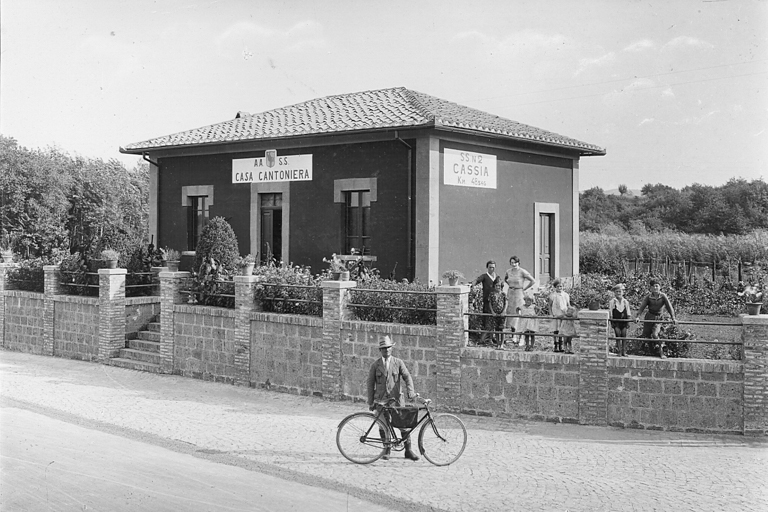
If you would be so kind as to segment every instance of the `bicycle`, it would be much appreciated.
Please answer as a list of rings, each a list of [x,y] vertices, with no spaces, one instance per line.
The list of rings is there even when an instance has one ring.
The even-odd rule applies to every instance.
[[[376,403],[377,407],[376,415],[370,412],[360,412],[349,415],[341,421],[338,427],[336,438],[337,447],[343,456],[350,461],[357,464],[366,464],[373,463],[384,455],[387,449],[400,451],[404,449],[404,443],[419,426],[418,447],[422,456],[431,463],[437,466],[446,466],[456,461],[462,454],[466,446],[467,438],[466,428],[461,420],[453,414],[443,413],[433,415],[429,407],[431,400],[416,396],[423,403],[424,407],[392,407],[391,404],[397,400],[393,398]],[[410,417],[403,420],[401,412],[406,409],[410,409]],[[396,429],[405,431],[404,436],[399,438]],[[418,411],[426,411],[417,422]],[[385,411],[392,420],[387,422]]]

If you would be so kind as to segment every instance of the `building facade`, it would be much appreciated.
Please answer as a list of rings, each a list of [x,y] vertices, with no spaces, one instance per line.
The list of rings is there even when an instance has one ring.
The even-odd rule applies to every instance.
[[[355,251],[369,257],[384,276],[438,282],[443,271],[458,268],[469,278],[484,271],[485,260],[496,259],[502,269],[513,253],[543,283],[556,276],[568,277],[578,273],[578,185],[580,157],[606,154],[602,148],[404,88],[396,88],[326,97],[253,115],[240,112],[233,120],[121,147],[123,153],[142,155],[150,162],[150,231],[161,246],[193,251],[206,219],[216,216],[226,217],[239,239],[240,251],[321,270],[323,257]]]

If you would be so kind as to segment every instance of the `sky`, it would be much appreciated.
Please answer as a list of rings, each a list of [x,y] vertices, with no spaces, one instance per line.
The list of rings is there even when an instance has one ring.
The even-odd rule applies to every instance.
[[[232,119],[238,111],[257,113],[325,96],[401,86],[606,148],[607,156],[581,158],[579,188],[616,189],[621,183],[635,190],[658,182],[678,189],[694,183],[718,186],[733,178],[768,179],[768,0],[536,0],[284,1],[102,0],[0,0],[0,133],[29,148],[56,147],[75,156],[119,160],[132,168],[138,157],[119,153],[119,146]]]

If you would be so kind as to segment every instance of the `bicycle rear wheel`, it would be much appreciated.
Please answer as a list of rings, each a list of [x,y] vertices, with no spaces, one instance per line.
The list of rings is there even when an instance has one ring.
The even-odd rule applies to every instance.
[[[385,441],[389,441],[390,436],[387,428],[381,419],[376,418],[374,414],[361,412],[353,414],[347,417],[340,423],[337,431],[336,442],[338,449],[345,458],[357,464],[367,464],[378,460],[385,452]],[[383,439],[381,433],[384,433]]]
[[[425,423],[420,430],[418,441],[420,452],[431,463],[438,466],[446,466],[456,461],[461,455],[466,447],[467,437],[466,429],[463,423],[457,416],[450,414],[437,414],[432,416],[432,420]]]

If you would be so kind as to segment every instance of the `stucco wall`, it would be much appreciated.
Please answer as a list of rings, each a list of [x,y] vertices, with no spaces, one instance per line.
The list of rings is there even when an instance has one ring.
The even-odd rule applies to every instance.
[[[559,203],[560,230],[560,257],[557,263],[561,276],[570,276],[573,262],[572,242],[573,186],[573,159],[556,158],[448,142],[442,142],[441,147],[439,206],[440,224],[440,272],[449,269],[460,269],[468,280],[485,272],[485,262],[492,259],[497,262],[497,271],[503,273],[508,266],[509,257],[516,254],[521,260],[521,266],[533,274],[536,265],[534,221],[534,203]],[[493,189],[443,185],[445,148],[495,155],[497,159],[497,188]]]

